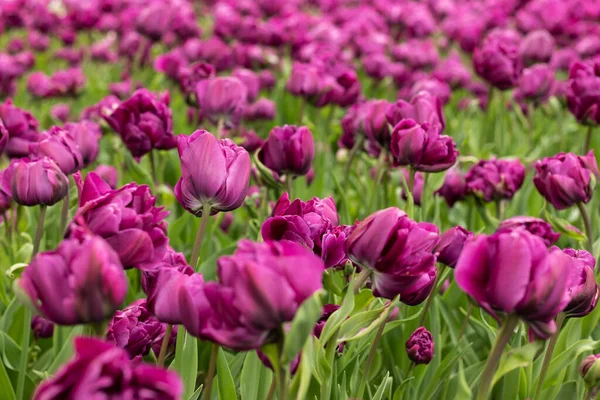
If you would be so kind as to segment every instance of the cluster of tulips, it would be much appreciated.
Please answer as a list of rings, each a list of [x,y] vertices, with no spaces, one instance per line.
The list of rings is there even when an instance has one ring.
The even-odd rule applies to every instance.
[[[445,399],[595,399],[600,389],[600,314],[596,262],[600,247],[600,194],[595,192],[600,173],[594,151],[600,147],[595,127],[600,124],[600,2],[585,0],[1,0],[0,11],[0,399],[249,400]]]

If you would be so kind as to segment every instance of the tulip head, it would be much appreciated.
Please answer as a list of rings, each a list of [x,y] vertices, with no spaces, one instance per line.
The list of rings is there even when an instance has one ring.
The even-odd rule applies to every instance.
[[[416,364],[429,364],[434,356],[434,342],[432,334],[424,327],[421,326],[414,331],[406,343],[406,349],[409,359]]]
[[[3,191],[9,196],[18,204],[28,206],[44,205],[49,206],[55,204],[65,197],[69,188],[69,180],[54,161],[46,157],[35,161],[31,161],[27,159],[17,159],[13,160],[8,168],[2,173],[2,183]]]

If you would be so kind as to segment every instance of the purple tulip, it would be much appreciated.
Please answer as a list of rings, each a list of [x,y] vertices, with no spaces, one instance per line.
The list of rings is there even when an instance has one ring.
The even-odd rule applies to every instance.
[[[121,103],[120,99],[114,95],[108,95],[97,103],[83,109],[80,115],[80,120],[90,120],[99,123],[103,122],[107,118],[118,108]]]
[[[174,18],[174,7],[169,3],[165,3],[158,1],[153,1],[141,8],[135,20],[135,27],[138,32],[154,42],[160,41],[162,37],[168,33],[171,29]]]
[[[130,183],[114,191],[104,180],[94,173],[88,173],[79,194],[79,208],[66,236],[74,235],[80,228],[84,228],[104,238],[118,254],[124,267],[128,269],[133,267],[143,270],[150,270],[160,263],[167,249],[168,239],[166,235],[167,224],[165,219],[169,212],[155,206],[156,198],[152,195],[148,186]]]
[[[248,121],[261,120],[274,120],[276,112],[276,107],[275,103],[271,100],[264,98],[260,98],[254,103],[249,105],[245,108],[244,115],[244,120]]]
[[[557,330],[554,319],[570,301],[570,271],[571,259],[558,249],[549,250],[542,239],[524,230],[508,231],[504,230],[488,236],[484,235],[476,236],[466,244],[455,268],[456,283],[483,308],[496,318],[498,312],[517,315],[526,320],[537,336],[546,339]]]
[[[458,154],[455,144],[451,137],[439,134],[439,127],[426,124],[419,124],[411,119],[404,119],[395,126],[392,135],[391,150],[397,164],[403,166],[409,166],[417,171],[428,172],[439,172],[448,169],[455,164]]]
[[[569,73],[569,82],[570,86],[567,93],[567,104],[570,111],[580,123],[597,125],[600,124],[600,95],[596,90],[600,82],[600,58],[596,58],[585,61],[579,61],[572,64]]]
[[[63,123],[67,121],[69,118],[70,110],[70,106],[67,104],[63,103],[59,103],[52,107],[50,111],[50,114],[52,118],[59,121]]]
[[[593,389],[592,394],[597,387],[600,383],[600,372],[598,369],[600,366],[600,362],[597,361],[600,359],[600,354],[596,354],[594,355],[590,355],[583,359],[579,366],[579,372],[584,381],[586,387]]]
[[[600,286],[596,281],[594,273],[594,269],[596,261],[592,254],[584,250],[578,250],[567,248],[562,251],[572,259],[571,268],[572,279],[571,280],[571,286],[569,289],[571,300],[563,311],[570,317],[584,317],[593,311],[597,305],[600,294]]]
[[[291,321],[300,305],[322,287],[321,281],[324,268],[322,261],[301,245],[289,241],[258,243],[243,240],[238,245],[237,251],[231,256],[221,257],[218,261],[218,272],[220,283],[212,282],[205,283],[193,276],[187,281],[180,293],[180,301],[185,328],[193,335],[214,341],[223,346],[238,350],[256,349],[274,339],[273,333],[285,323]]]
[[[49,48],[50,44],[50,37],[36,30],[30,30],[27,36],[27,40],[30,48],[37,52],[44,52]]]
[[[145,364],[130,360],[126,351],[114,345],[94,338],[79,337],[74,340],[75,350],[75,355],[73,359],[61,367],[54,376],[43,381],[37,388],[33,396],[33,400],[49,400],[59,398],[87,399],[108,398],[117,398],[179,400],[183,393],[183,383],[176,373],[159,368],[153,365]]]
[[[437,64],[439,57],[437,49],[433,41],[429,39],[411,39],[394,47],[392,50],[392,54],[394,58],[408,66],[414,70],[431,69]]]
[[[600,177],[597,162],[592,149],[586,156],[578,156],[572,153],[560,153],[552,157],[548,157],[537,161],[535,165],[537,171],[533,181],[539,193],[558,210],[566,209],[578,203],[588,203],[591,199],[595,184],[595,180],[592,176]]]
[[[73,138],[78,147],[81,154],[82,155],[83,167],[87,167],[95,161],[99,152],[99,143],[102,136],[102,132],[100,126],[96,123],[88,120],[84,120],[76,123],[68,123],[63,126],[68,131]]]
[[[14,159],[2,175],[2,190],[18,204],[28,206],[45,205],[49,206],[55,204],[65,197],[69,187],[69,183],[68,179],[53,160],[45,157],[35,161],[31,161],[27,159]]]
[[[54,126],[49,131],[42,134],[40,141],[30,144],[30,154],[35,159],[47,157],[55,161],[64,174],[69,175],[79,171],[83,166],[82,154],[78,145],[70,131]]]
[[[203,205],[210,204],[211,215],[222,211],[231,211],[241,206],[245,198],[249,183],[250,175],[250,158],[248,152],[243,148],[234,144],[230,139],[219,140],[207,131],[197,130],[190,136],[181,135],[176,139],[181,163],[182,175],[175,188],[175,196],[185,209],[196,216],[201,216]]]
[[[501,90],[507,90],[513,88],[516,84],[521,72],[522,66],[518,51],[518,45],[504,38],[489,37],[484,40],[483,44],[477,47],[473,54],[473,58],[474,68],[477,74],[491,85]]]
[[[473,237],[473,233],[460,226],[457,226],[448,230],[441,235],[440,236],[440,241],[433,251],[438,252],[437,261],[451,268],[454,268],[466,243]]]
[[[538,63],[546,63],[550,61],[554,51],[555,42],[553,37],[547,30],[536,30],[527,34],[521,42],[519,48],[519,54],[523,63],[528,66]]]
[[[83,49],[77,49],[69,47],[65,47],[63,48],[57,49],[54,53],[53,57],[55,58],[64,60],[70,67],[75,67],[79,65],[83,59],[84,55]]]
[[[245,84],[240,79],[233,77],[218,77],[201,80],[196,87],[196,94],[200,110],[213,124],[218,124],[219,121],[230,127],[237,126],[243,116],[244,111],[247,104],[248,90]]]
[[[409,94],[410,98],[411,98],[422,92],[427,92],[436,97],[440,99],[440,100],[443,105],[447,104],[450,100],[452,90],[449,84],[437,78],[434,77],[430,78],[423,78],[415,80],[410,87]],[[405,88],[401,88],[401,92],[403,92]]]
[[[157,149],[168,150],[176,147],[176,141],[173,132],[172,112],[169,107],[169,99],[168,92],[159,98],[144,88],[135,91],[131,97],[119,105],[109,116],[105,117],[109,125],[118,133],[133,156],[138,159],[152,150],[153,148]]]
[[[38,129],[39,123],[30,112],[21,109],[13,105],[10,99],[0,105],[0,119],[4,124],[8,132],[8,141],[5,148],[6,152],[9,157],[27,157],[29,154],[29,143],[39,140]]]
[[[498,225],[498,230],[525,230],[541,238],[545,242],[548,247],[554,244],[560,237],[560,233],[554,231],[549,223],[542,219],[526,216],[516,216],[503,221]]]
[[[36,339],[40,339],[49,338],[53,336],[54,330],[54,323],[44,318],[37,315],[33,315],[31,322],[31,329],[33,334]]]
[[[350,235],[355,226],[341,225],[330,227],[324,234],[321,239],[320,252],[320,256],[324,263],[326,268],[340,268],[344,266],[348,260],[348,256],[345,247],[346,238]]]
[[[285,125],[281,127],[274,127],[270,132],[267,140],[258,153],[259,160],[266,166],[278,174],[289,174],[299,176],[304,175],[310,170],[314,156],[314,140],[311,132],[306,126],[299,126]]]
[[[531,102],[537,105],[547,102],[550,97],[555,94],[556,90],[555,72],[551,68],[544,64],[538,64],[524,70],[518,82],[518,86],[514,93],[515,99],[520,102],[525,101]]]
[[[112,166],[108,165],[100,164],[92,171],[105,181],[111,189],[116,189],[118,185],[118,172],[116,168]]]
[[[374,295],[390,299],[399,294],[402,302],[409,305],[418,305],[426,299],[433,287],[436,273],[434,249],[438,242],[438,230],[435,225],[423,222],[417,223],[406,216],[404,212],[396,208],[389,208],[376,212],[360,222],[346,240],[346,247],[349,259],[363,267],[373,270],[372,286]]]
[[[146,299],[138,299],[123,309],[118,311],[108,324],[106,336],[107,342],[112,343],[121,348],[126,349],[131,358],[148,355],[151,348],[157,356],[165,334],[166,326],[150,313],[147,308]],[[176,328],[171,332],[170,345],[174,345],[176,336]]]
[[[449,56],[439,64],[433,72],[433,77],[442,81],[454,88],[466,87],[471,80],[471,73],[461,60],[459,54],[455,52],[451,52]]]
[[[404,119],[412,119],[421,124],[427,123],[431,126],[438,126],[441,134],[445,127],[445,120],[440,99],[436,97],[428,92],[420,92],[411,98],[410,103],[401,99],[389,107],[386,115],[389,123],[394,127]]]
[[[417,171],[414,176],[414,180],[413,184],[412,193],[414,204],[418,206],[421,206],[422,195],[423,193],[424,180],[423,173]],[[401,168],[401,171],[404,176],[404,180],[408,183],[410,179],[411,171],[407,168]],[[404,201],[408,201],[408,197],[403,187],[402,189],[401,196]]]
[[[302,97],[312,103],[325,92],[327,88],[324,83],[325,75],[324,71],[319,67],[315,65],[296,62],[292,65],[291,75],[286,85],[286,90],[296,96]]]
[[[24,271],[19,284],[30,299],[32,304],[44,318],[61,325],[73,325],[94,322],[101,322],[112,316],[124,300],[127,290],[127,278],[117,255],[104,240],[97,236],[83,235],[81,237],[63,240],[56,250],[38,254]]]
[[[434,356],[434,341],[432,335],[425,327],[421,326],[414,331],[406,343],[406,349],[409,359],[416,364],[429,364]]]
[[[369,141],[377,143],[384,148],[388,147],[391,140],[391,130],[387,122],[386,113],[391,105],[387,100],[371,100],[359,105],[361,108],[360,114],[361,118],[357,121],[360,125],[364,134]]]
[[[579,57],[577,53],[574,49],[570,48],[566,48],[560,49],[554,52],[550,61],[550,66],[554,69],[568,72],[571,66],[575,61],[579,61]]]
[[[261,148],[264,143],[264,140],[256,134],[255,130],[248,129],[241,127],[240,130],[240,136],[243,140],[240,144],[240,146],[247,150],[249,153],[253,153],[260,148]]]
[[[256,73],[251,70],[243,68],[238,68],[233,70],[232,76],[237,78],[246,86],[247,92],[247,102],[251,103],[257,98],[260,91],[260,81],[259,77]]]
[[[467,193],[467,188],[465,174],[457,168],[450,168],[447,172],[442,186],[434,194],[444,198],[449,207],[453,207],[455,203],[464,199]]]
[[[488,160],[481,160],[469,170],[465,177],[467,188],[467,192],[486,202],[496,201],[503,199],[511,199],[515,193],[523,184],[525,175],[525,168],[518,159],[498,159],[494,157]]]

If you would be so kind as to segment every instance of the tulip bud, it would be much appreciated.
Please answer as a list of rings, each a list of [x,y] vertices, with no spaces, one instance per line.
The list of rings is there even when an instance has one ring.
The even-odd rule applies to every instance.
[[[54,330],[54,323],[44,318],[37,315],[33,315],[31,322],[31,329],[33,334],[36,339],[40,339],[49,338],[53,336]]]
[[[69,117],[70,111],[70,107],[68,104],[60,103],[58,104],[57,104],[51,108],[50,113],[51,117],[63,123],[67,121]]]
[[[285,125],[282,127],[276,127],[271,130],[268,138],[258,153],[259,160],[268,168],[279,174],[289,174],[297,176],[304,175],[310,170],[314,156],[314,140],[311,132],[306,126],[298,126]]]
[[[562,251],[572,259],[571,268],[572,280],[570,290],[571,300],[564,310],[568,317],[584,317],[593,311],[597,304],[600,294],[600,285],[597,284],[594,274],[594,269],[596,261],[590,253],[584,250],[578,250],[567,248]]]
[[[409,359],[416,364],[429,364],[434,356],[434,342],[432,334],[424,327],[421,326],[414,331],[406,343],[406,349]]]
[[[547,246],[550,246],[556,242],[560,237],[560,233],[555,232],[550,224],[542,219],[525,216],[516,216],[503,221],[498,225],[498,230],[506,229],[507,230],[514,230],[523,229],[543,239]]]
[[[55,323],[63,325],[74,325],[93,322],[101,322],[112,315],[124,300],[127,290],[127,278],[117,255],[105,241],[98,236],[84,236],[77,238],[63,240],[56,250],[38,254],[24,271],[19,284],[38,311],[44,317]]]
[[[218,140],[208,132],[200,129],[190,136],[179,135],[177,139],[177,143],[181,164],[182,176],[175,188],[175,196],[185,209],[196,216],[202,216],[202,209],[204,204],[210,204],[211,215],[223,211],[231,211],[242,205],[247,192],[250,176],[250,158],[248,152],[228,139]]]
[[[70,132],[62,128],[53,126],[47,133],[43,134],[41,140],[30,145],[30,152],[32,156],[36,158],[47,157],[55,161],[65,175],[69,175],[75,173],[83,167],[83,163],[82,154],[78,146]]]
[[[536,162],[535,167],[537,172],[533,180],[536,187],[539,193],[558,210],[566,209],[578,203],[589,203],[596,183],[596,179],[600,176],[595,156],[592,149],[586,156],[578,156],[572,153],[560,153],[552,157],[545,158]]]
[[[63,173],[55,162],[46,157],[35,161],[31,161],[27,159],[14,159],[2,175],[2,183],[3,189],[8,195],[12,197],[17,204],[28,206],[45,205],[49,206],[57,203],[66,196],[69,186],[68,178]]]
[[[596,393],[600,384],[600,354],[587,356],[581,363],[579,367],[579,371],[584,380],[585,384],[587,388],[595,388]]]
[[[463,63],[458,53],[452,51],[449,56],[437,66],[432,75],[436,78],[444,82],[445,82],[453,88],[466,87],[471,80],[471,73],[467,67]]]
[[[467,172],[465,179],[468,193],[472,194],[486,202],[496,201],[503,199],[511,199],[515,193],[523,184],[525,175],[525,168],[518,159],[511,160],[492,157],[490,160],[481,160]]]
[[[273,120],[275,116],[276,112],[276,108],[275,103],[271,100],[264,98],[260,98],[254,103],[249,105],[245,108],[244,115],[244,120],[248,121],[261,120]]]
[[[450,168],[447,172],[442,186],[433,194],[443,197],[449,207],[452,207],[455,203],[464,199],[467,193],[467,189],[465,177],[465,174],[457,168]]]
[[[514,96],[517,101],[526,101],[531,102],[537,105],[547,102],[550,97],[555,94],[556,88],[555,71],[553,70],[545,64],[539,64],[523,70],[523,72],[518,82],[518,86],[515,91]]]
[[[457,226],[448,230],[441,235],[440,236],[440,240],[434,251],[438,253],[437,260],[443,264],[451,268],[455,267],[465,244],[469,239],[473,237],[473,233],[460,226]]]

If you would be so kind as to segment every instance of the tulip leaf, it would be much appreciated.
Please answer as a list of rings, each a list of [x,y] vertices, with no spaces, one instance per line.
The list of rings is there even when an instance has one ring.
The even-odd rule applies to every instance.
[[[140,185],[145,184],[151,187],[155,186],[153,185],[153,179],[151,175],[146,168],[142,168],[139,162],[135,162],[129,151],[125,151],[125,160],[127,171],[130,174],[134,181]]]
[[[296,372],[292,386],[293,388],[297,386],[296,391],[296,400],[301,400],[305,399],[310,385],[312,374],[312,366],[309,360],[307,360],[307,355],[313,353],[312,349],[313,345],[313,340],[307,340],[303,349],[303,355],[301,358],[300,363]]]
[[[340,328],[340,332],[337,341],[339,343],[347,342],[359,339],[369,334],[388,318],[398,300],[398,296],[394,300],[384,306],[371,310],[361,312],[351,317],[344,321]]]
[[[15,394],[6,370],[3,363],[0,363],[0,388],[3,388],[0,391],[0,400],[15,400],[16,396]]]
[[[232,375],[225,356],[224,350],[221,348],[219,348],[218,353],[217,364],[216,368],[217,372],[217,381],[218,397],[219,399],[236,400],[238,398],[236,393],[235,386]],[[255,384],[258,382],[253,382],[251,383]]]
[[[458,345],[452,348],[441,362],[435,373],[429,382],[425,387],[427,390],[424,395],[417,397],[421,399],[429,399],[434,398],[434,395],[447,376],[449,376],[452,368],[457,365],[462,356],[468,351],[472,344],[466,344],[462,349]],[[458,343],[464,343],[464,340]]]
[[[321,315],[322,311],[322,303],[321,299],[322,291],[316,291],[310,298],[306,299],[298,309],[296,315],[293,320],[289,331],[285,336],[282,358],[282,362],[287,365],[295,358],[300,351],[311,334],[315,324]]]
[[[12,370],[18,370],[19,361],[21,350],[20,346],[8,335],[4,332],[0,332],[0,347],[2,351],[2,361],[4,365],[8,368]]]
[[[184,327],[180,325],[178,327],[175,358],[170,367],[178,373],[182,380],[184,385],[184,399],[188,399],[194,394],[197,375],[198,365],[198,360],[197,339],[187,333]]]
[[[67,361],[71,358],[74,352],[74,348],[73,344],[75,337],[79,336],[83,334],[84,326],[79,325],[72,328],[72,329],[68,337],[65,341],[62,347],[48,368],[48,373],[53,374]]]
[[[587,240],[586,235],[581,232],[573,226],[566,220],[552,215],[544,206],[544,218],[547,222],[551,224],[554,230],[568,237],[578,241],[583,241]]]
[[[372,400],[381,400],[385,398],[389,398],[390,397],[389,393],[386,397],[385,395],[386,391],[390,391],[388,390],[391,389],[393,382],[393,378],[389,376],[389,371],[388,371],[383,379],[374,395],[373,394]]]
[[[532,363],[535,356],[545,343],[541,341],[535,341],[524,346],[504,352],[500,360],[500,362],[493,379],[492,385],[495,385],[503,376],[516,369],[526,367]]]
[[[591,339],[584,339],[575,343],[559,354],[554,354],[549,366],[544,385],[544,387],[550,387],[553,381],[559,374],[563,370],[573,362],[573,360],[577,359],[580,354],[593,351],[600,345],[600,341],[595,341]]]
[[[254,351],[249,351],[246,356],[242,368],[240,380],[240,396],[242,400],[260,400],[266,398],[272,379],[272,374],[271,370],[264,366]]]
[[[188,400],[195,400],[199,399],[203,389],[204,385],[200,385]]]
[[[340,308],[331,314],[324,326],[319,340],[326,345],[327,343],[336,332],[352,311],[354,307],[354,289],[352,284],[350,284],[342,301]]]

